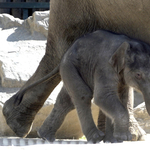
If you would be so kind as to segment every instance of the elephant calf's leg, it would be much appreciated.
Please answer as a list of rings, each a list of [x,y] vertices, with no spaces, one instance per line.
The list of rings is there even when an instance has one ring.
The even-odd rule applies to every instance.
[[[96,127],[95,123],[94,123],[91,111],[91,100],[93,96],[93,92],[91,90],[82,79],[81,77],[74,66],[73,67],[72,63],[66,63],[60,69],[62,79],[68,92],[71,97],[77,111],[80,122],[82,129],[83,132],[89,142],[96,143],[101,141],[104,137],[104,133],[98,130]]]
[[[118,96],[117,97],[115,90],[114,92],[111,86],[103,87],[101,83],[101,82],[97,81],[95,86],[94,97],[95,104],[99,106],[102,111],[113,121],[114,126],[114,130],[113,135],[118,141],[122,141],[131,140],[131,135],[129,131],[129,118],[127,110],[126,110],[120,102]],[[97,89],[101,88],[101,92],[97,92]],[[107,91],[103,90],[106,89],[107,89]]]
[[[133,115],[129,114],[129,131],[131,132],[132,136],[132,141],[144,141],[146,137],[146,132],[140,127],[133,114],[131,114]],[[113,141],[108,139],[110,139],[109,136],[110,138],[109,134],[111,134],[108,132],[112,132],[110,133],[114,132],[110,130],[113,128],[110,127],[110,129],[109,128],[108,130],[109,126],[106,124],[106,117],[104,113],[103,115],[103,113],[100,109],[99,113],[97,125],[98,129],[104,132],[105,134],[104,142],[111,142]],[[108,126],[108,128],[107,127],[105,126]]]
[[[99,109],[99,113],[97,125],[98,129],[105,133],[105,136],[103,140],[105,143],[114,143],[119,142],[116,138],[115,139],[113,135],[114,129],[113,124],[110,118],[106,117],[104,113]]]
[[[51,113],[47,118],[39,130],[38,133],[40,137],[49,141],[49,142],[53,142],[55,139],[55,134],[59,128],[62,124],[66,116],[70,111],[74,109],[74,106],[69,95],[68,94],[65,88],[66,87],[62,87],[62,88],[58,96],[55,104],[53,109]]]
[[[106,118],[106,126],[105,133],[105,137],[103,141],[106,143],[116,143],[120,142],[120,141],[116,139],[113,135],[114,130],[114,126],[111,119],[107,117]]]

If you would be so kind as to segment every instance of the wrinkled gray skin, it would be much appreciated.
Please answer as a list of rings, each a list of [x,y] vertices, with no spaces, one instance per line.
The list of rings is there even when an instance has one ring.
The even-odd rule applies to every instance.
[[[62,57],[75,40],[83,35],[94,31],[98,29],[103,29],[112,31],[118,33],[125,34],[133,38],[141,40],[150,44],[150,26],[150,16],[149,18],[150,10],[149,8],[150,4],[150,0],[117,0],[76,0],[50,0],[50,14],[48,35],[45,55],[41,61],[36,71],[33,75],[21,89],[12,97],[6,102],[3,108],[3,112],[5,116],[7,123],[10,127],[18,136],[23,137],[27,136],[31,130],[33,119],[34,121],[35,116],[42,106],[49,95],[61,80],[58,71],[49,82],[45,82],[39,86],[35,86],[32,90],[29,90],[24,94],[18,97],[19,93],[21,93],[27,87],[37,81],[41,79],[49,73],[59,64]],[[128,108],[130,111],[130,126],[132,131],[135,136],[135,140],[142,138],[145,133],[139,126],[132,114],[133,105],[132,107],[133,101],[131,97],[128,103]],[[101,116],[105,115],[99,115],[99,128],[103,127],[105,122]],[[16,100],[18,104],[16,107]],[[22,99],[20,104],[20,98]],[[101,110],[99,114],[102,114]],[[101,123],[102,121],[103,125]]]
[[[106,31],[98,30],[79,39],[71,46],[63,58],[60,65],[60,72],[64,85],[61,90],[57,98],[56,103],[51,113],[42,126],[38,133],[45,139],[49,141],[53,141],[56,132],[61,125],[66,115],[72,110],[76,108],[79,118],[82,130],[88,141],[95,143],[101,141],[103,138],[105,142],[118,142],[131,140],[132,138],[131,134],[129,130],[129,113],[127,107],[127,103],[131,95],[131,90],[134,88],[140,91],[143,95],[148,113],[150,114],[150,46],[145,43],[131,39],[123,35],[117,35]],[[106,122],[106,135],[104,138],[104,133],[97,129],[94,123],[91,112],[91,100],[94,96],[95,103],[102,111],[107,117]],[[46,131],[41,129],[47,129]]]

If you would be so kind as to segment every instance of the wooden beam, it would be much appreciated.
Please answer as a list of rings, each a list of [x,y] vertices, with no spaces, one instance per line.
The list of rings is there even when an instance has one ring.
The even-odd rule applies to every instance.
[[[43,9],[41,8],[45,9],[49,9],[50,3],[48,2],[0,2],[0,8],[28,8],[26,9],[33,8],[40,8]]]

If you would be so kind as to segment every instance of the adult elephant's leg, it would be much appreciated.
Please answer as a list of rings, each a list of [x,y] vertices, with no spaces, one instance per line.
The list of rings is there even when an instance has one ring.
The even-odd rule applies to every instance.
[[[10,127],[16,134],[17,136],[24,137],[29,133],[32,125],[32,123],[37,113],[43,105],[45,101],[49,95],[58,84],[60,81],[60,77],[59,73],[49,81],[41,84],[28,91],[27,92],[23,97],[22,102],[16,107],[15,108],[14,102],[16,102],[16,100],[14,96],[9,99],[4,105],[3,109],[3,113],[5,117],[7,123]],[[58,29],[57,24],[54,27],[50,22],[49,32],[47,41],[46,52],[38,67],[36,71],[33,75],[27,82],[20,90],[24,89],[26,87],[42,78],[53,70],[60,62],[60,54],[62,57],[62,53],[57,53],[57,43],[55,36],[62,38],[62,36],[61,31],[59,34],[55,35],[55,34]],[[62,43],[66,43],[66,47],[68,46],[66,42],[61,41]],[[62,44],[62,49],[64,48]]]
[[[24,137],[29,133],[32,125],[32,123],[37,113],[43,105],[45,101],[54,88],[55,88],[60,81],[60,77],[59,73],[58,75],[48,82],[43,83],[40,85],[27,92],[23,97],[22,101],[16,108],[14,104],[16,100],[13,95],[5,104],[3,108],[3,113],[5,117],[7,123],[10,127],[17,135],[17,136]],[[33,75],[27,82],[20,90],[20,91],[29,85],[37,81],[42,78],[54,69],[60,61],[57,51],[56,43],[58,44],[55,38],[57,36],[61,38],[62,37],[61,32],[62,31],[59,32],[57,31],[59,27],[58,23],[55,23],[55,19],[53,22],[53,17],[51,17],[49,24],[49,28],[47,41],[46,52],[38,67],[36,71]],[[51,11],[50,16],[54,15],[53,14],[53,11]],[[54,24],[56,25],[54,27],[53,23]],[[63,45],[62,48],[63,50]]]
[[[53,142],[55,139],[55,135],[58,129],[59,129],[63,122],[67,114],[74,109],[75,109],[74,104],[73,104],[69,95],[64,86],[63,86],[60,92],[57,97],[56,102],[52,111],[48,117],[46,119],[41,127],[38,132],[38,135],[42,138],[50,142]]]
[[[105,133],[105,129],[106,117],[104,113],[99,109],[99,113],[97,123],[97,128],[103,132]]]
[[[6,119],[7,124],[10,126],[10,127],[18,136],[23,137],[24,137],[30,132],[31,126],[35,116],[39,110],[43,105],[45,101],[51,92],[59,82],[60,80],[60,78],[59,73],[57,76],[47,83],[44,83],[34,88],[26,93],[23,97],[23,99],[21,103],[16,108],[14,105],[14,101],[15,101],[14,97],[11,97],[4,105],[3,109],[3,113]],[[43,77],[46,73],[50,72],[50,67],[49,69],[46,65],[46,63],[50,63],[50,61],[46,54],[41,62],[39,66],[39,67],[35,73],[26,84],[24,87]]]

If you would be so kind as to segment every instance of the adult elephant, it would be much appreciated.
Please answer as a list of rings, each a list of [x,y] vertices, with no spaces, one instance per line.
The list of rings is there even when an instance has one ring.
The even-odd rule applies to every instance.
[[[86,0],[51,0],[49,27],[47,42],[46,51],[44,56],[40,63],[40,64],[36,71],[33,75],[21,89],[22,90],[29,85],[43,77],[50,72],[59,64],[61,59],[63,55],[74,41],[79,37],[89,32],[94,31],[98,29],[103,29],[127,35],[132,38],[139,39],[150,44],[150,17],[149,19],[150,11],[149,7],[150,5],[150,0]],[[3,109],[7,123],[18,136],[23,137],[27,135],[30,131],[31,126],[35,116],[44,103],[47,98],[60,81],[60,76],[58,72],[51,80],[40,85],[35,87],[24,95],[21,103],[16,107],[14,104],[15,99],[13,97],[8,101],[5,104]],[[131,98],[129,103],[128,101],[125,105],[129,105],[129,109],[131,114],[132,121],[131,126],[134,126],[133,122],[134,118],[132,114],[132,104],[133,100]],[[138,125],[136,124],[139,133],[137,137],[141,137],[142,131]],[[102,116],[100,114],[100,119]]]

